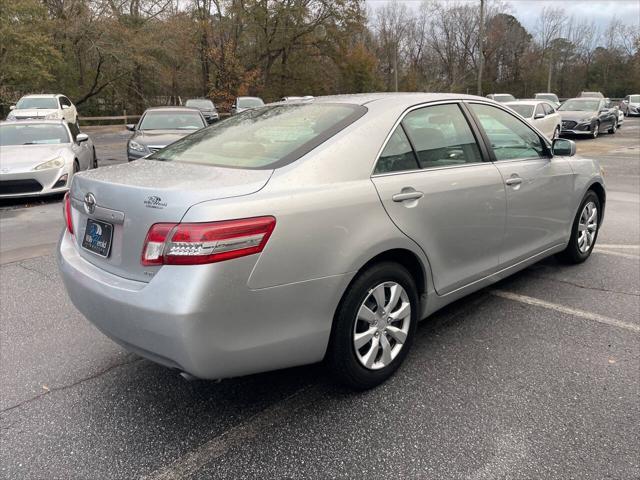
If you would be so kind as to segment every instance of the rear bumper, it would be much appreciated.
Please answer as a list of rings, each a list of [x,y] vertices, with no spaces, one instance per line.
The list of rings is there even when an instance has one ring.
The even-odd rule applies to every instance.
[[[256,256],[251,256],[215,264],[195,266],[163,266],[149,283],[124,279],[100,269],[81,257],[71,236],[65,230],[60,241],[58,251],[58,263],[64,283],[72,301],[81,313],[105,334],[128,349],[155,362],[184,371],[200,378],[226,378],[316,362],[323,358],[328,343],[334,311],[352,275],[341,275],[251,291],[246,283],[256,262]]]
[[[70,183],[70,173],[66,167],[58,169],[51,169],[39,171],[34,171],[18,172],[6,174],[0,174],[0,198],[15,198],[57,194],[67,191]],[[60,181],[65,174],[67,174],[67,181]]]

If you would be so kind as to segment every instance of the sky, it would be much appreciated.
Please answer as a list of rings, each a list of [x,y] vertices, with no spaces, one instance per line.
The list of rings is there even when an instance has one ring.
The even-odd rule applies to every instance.
[[[518,0],[506,0],[511,6],[511,12],[528,30],[532,30],[535,26],[537,18],[544,7],[563,8],[568,16],[575,16],[580,19],[594,20],[600,28],[606,27],[614,17],[619,22],[640,27],[640,0]],[[390,0],[365,0],[373,10],[382,3],[386,3]],[[409,6],[418,5],[422,0],[401,0]],[[460,0],[466,2],[479,3],[479,0]]]

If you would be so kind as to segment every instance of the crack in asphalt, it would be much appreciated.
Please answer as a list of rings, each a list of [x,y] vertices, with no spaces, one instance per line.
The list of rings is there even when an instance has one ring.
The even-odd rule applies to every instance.
[[[56,281],[59,279],[56,277],[48,274],[40,270],[35,268],[29,267],[23,264],[24,260],[19,261],[15,262],[12,263],[28,271],[36,273],[52,281]]]
[[[99,377],[117,368],[135,363],[144,360],[142,357],[135,357],[131,360],[114,364],[93,374],[68,384],[57,387],[53,387],[35,396],[26,399],[18,403],[0,410],[0,414],[4,414],[12,411],[20,407],[31,403],[43,397],[53,393],[63,391],[79,385],[85,382]]]

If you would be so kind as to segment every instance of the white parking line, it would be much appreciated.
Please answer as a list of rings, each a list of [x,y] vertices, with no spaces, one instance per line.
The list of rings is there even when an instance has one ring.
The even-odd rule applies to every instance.
[[[574,316],[604,324],[628,330],[636,333],[640,333],[640,326],[624,322],[608,317],[594,313],[572,308],[562,305],[556,304],[532,297],[522,295],[500,290],[492,290],[490,293],[495,296],[518,302],[549,309]]]
[[[322,389],[318,384],[302,388],[283,400],[279,401],[262,411],[220,434],[179,458],[172,463],[155,471],[143,477],[143,480],[177,480],[190,478],[199,470],[211,462],[222,456],[231,448],[242,444],[256,437],[264,430],[282,421],[298,410],[306,407],[316,401]]]
[[[619,252],[611,250],[599,248],[594,248],[593,252],[608,255],[616,256],[625,258],[632,259],[640,260],[640,256],[639,255],[627,253]]]
[[[640,245],[626,244],[602,244],[598,243],[597,246],[598,248],[613,249],[623,249],[640,250]]]

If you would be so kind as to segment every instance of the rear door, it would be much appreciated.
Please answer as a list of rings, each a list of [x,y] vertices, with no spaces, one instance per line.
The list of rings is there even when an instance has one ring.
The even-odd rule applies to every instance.
[[[428,257],[432,271],[436,290],[440,294],[448,293],[496,271],[498,266],[505,225],[505,190],[502,178],[497,168],[485,159],[475,136],[460,105],[455,102],[415,108],[405,115],[388,140],[379,158],[372,178],[385,209],[398,228],[419,245]]]
[[[511,265],[551,247],[565,242],[573,216],[571,201],[573,189],[574,175],[567,158],[561,157],[551,157],[547,144],[535,131],[508,111],[489,104],[470,102],[468,106],[482,128],[493,159],[503,178],[506,188],[507,210],[506,229],[501,263],[502,267]]]

